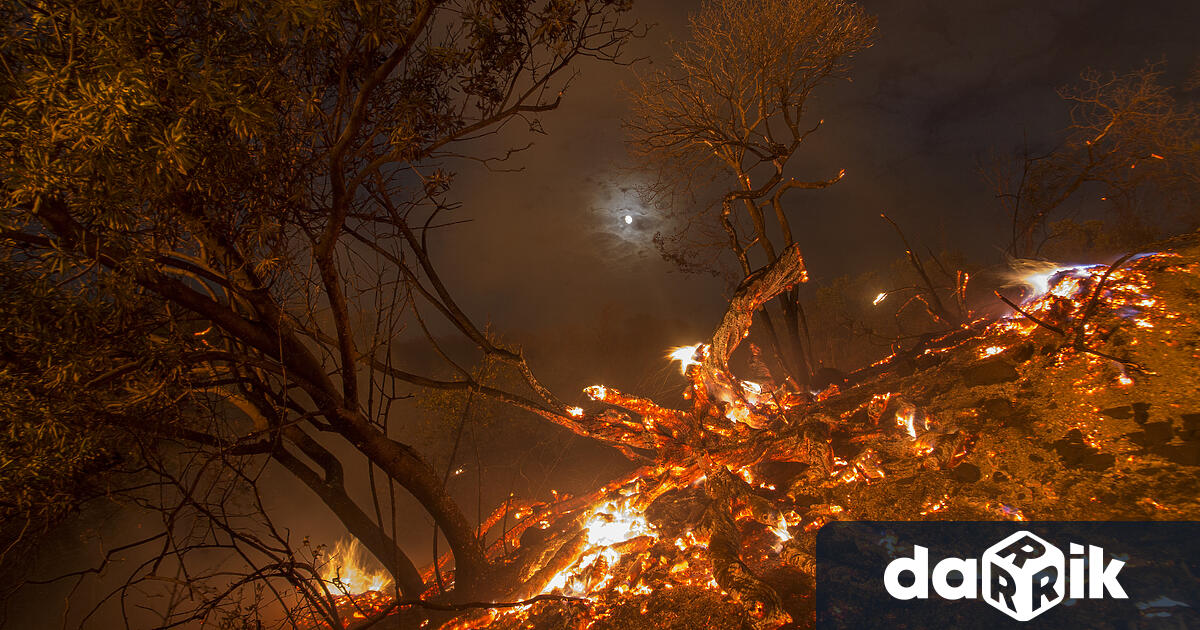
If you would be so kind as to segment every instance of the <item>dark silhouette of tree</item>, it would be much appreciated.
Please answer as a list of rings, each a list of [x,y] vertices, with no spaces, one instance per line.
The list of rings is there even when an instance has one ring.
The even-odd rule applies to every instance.
[[[1092,241],[1092,245],[1103,249],[1103,240],[1116,249],[1135,248],[1168,232],[1200,227],[1200,110],[1194,97],[1198,74],[1178,90],[1162,84],[1164,65],[1158,62],[1129,73],[1106,75],[1094,70],[1084,71],[1078,84],[1058,91],[1070,108],[1070,123],[1056,146],[1039,154],[1028,148],[1015,159],[1000,158],[983,172],[1011,219],[1009,254],[1018,257],[1039,256],[1044,246],[1063,239]],[[1106,225],[1072,220],[1081,212],[1103,218]]]
[[[821,84],[846,75],[852,58],[871,44],[876,22],[854,3],[841,0],[710,0],[690,19],[690,40],[673,45],[673,56],[665,69],[648,73],[632,88],[633,114],[627,122],[634,156],[659,175],[649,194],[668,205],[680,190],[676,182],[702,195],[712,192],[721,201],[698,213],[681,213],[685,227],[678,234],[656,238],[667,257],[687,268],[704,267],[703,247],[733,254],[743,278],[776,261],[785,249],[797,246],[797,231],[784,203],[784,195],[794,189],[821,189],[842,180],[843,170],[812,181],[795,175],[791,163],[807,137],[822,125],[808,113],[809,97]],[[762,321],[777,355],[792,378],[806,384],[814,367],[806,350],[804,315],[793,290],[780,297],[781,325],[765,310]]]

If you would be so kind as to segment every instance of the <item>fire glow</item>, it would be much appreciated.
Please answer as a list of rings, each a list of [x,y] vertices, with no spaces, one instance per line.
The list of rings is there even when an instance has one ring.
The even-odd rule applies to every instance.
[[[660,458],[591,495],[575,498],[555,495],[554,501],[497,513],[480,532],[499,522],[516,522],[491,549],[497,558],[514,557],[512,549],[525,550],[524,532],[546,532],[530,540],[552,537],[558,542],[540,553],[544,563],[522,575],[523,595],[570,598],[578,628],[586,628],[623,606],[639,606],[645,615],[648,599],[663,590],[698,589],[706,596],[744,603],[757,627],[777,628],[791,621],[788,614],[754,598],[769,588],[752,574],[758,569],[812,571],[801,550],[811,544],[811,534],[833,519],[863,517],[848,493],[909,476],[914,468],[953,471],[972,451],[975,438],[961,424],[964,417],[916,405],[925,399],[910,391],[845,391],[860,398],[840,411],[840,426],[861,430],[839,454],[829,436],[804,443],[799,427],[815,411],[828,414],[822,399],[801,395],[765,378],[761,382],[741,380],[727,368],[716,343],[675,347],[666,354],[686,379],[685,398],[693,408],[674,410],[601,384],[586,387],[584,395],[605,408],[601,414],[572,405],[564,413],[583,422],[603,422],[644,451],[658,450]],[[968,362],[990,362],[1019,353],[1025,337],[1084,312],[1093,294],[1103,294],[1104,304],[1131,328],[1159,331],[1136,322],[1156,323],[1169,316],[1151,294],[1144,270],[1094,265],[1060,267],[1048,265],[1030,271],[1025,283],[1034,292],[1021,301],[1021,313],[977,328],[979,334],[927,352],[943,353],[964,344]],[[912,518],[954,518],[966,504],[973,515],[999,520],[1025,520],[1023,507],[994,500],[968,504],[969,498],[942,492],[913,499]],[[536,627],[536,611],[569,604],[551,601],[478,612],[455,621],[453,628]],[[1124,365],[1097,356],[1076,354],[1043,361],[1087,360],[1087,381],[1071,384],[1083,395],[1108,385],[1127,388],[1135,383]],[[683,530],[669,531],[652,513],[660,497],[690,497],[704,514],[692,516]],[[763,475],[756,466],[762,461],[786,461],[802,448],[823,452],[801,476],[781,481]],[[340,579],[351,593],[388,588],[358,570],[341,568]],[[1092,427],[1080,426],[1088,448],[1100,448]],[[693,445],[707,441],[735,447],[702,451]],[[825,496],[824,502],[800,503],[794,496]],[[976,469],[996,454],[990,452],[971,459]],[[729,338],[744,339],[744,330]]]
[[[1050,292],[1053,287],[1057,287],[1063,278],[1069,276],[1073,277],[1076,272],[1089,272],[1098,268],[1102,270],[1107,266],[1101,265],[1064,265],[1047,261],[1025,260],[1017,260],[1012,263],[1013,270],[1010,276],[1011,284],[1026,287],[1026,294],[1022,301],[1027,304],[1035,301]]]
[[[382,569],[369,569],[366,560],[366,553],[356,538],[349,541],[338,541],[333,551],[329,553],[321,574],[322,579],[333,586],[333,591],[348,595],[357,595],[374,592],[382,592],[392,585],[392,577]]]
[[[683,346],[672,349],[667,355],[670,360],[679,362],[681,374],[686,375],[689,368],[700,364],[700,361],[695,358],[698,353],[703,354],[702,350],[708,350],[703,344],[696,344],[691,346]]]
[[[593,509],[584,526],[586,534],[587,548],[574,563],[554,576],[542,589],[542,593],[552,593],[558,591],[570,596],[580,596],[604,587],[614,577],[604,569],[617,563],[622,556],[613,546],[641,537],[657,539],[652,527],[647,521],[640,506],[635,506],[631,498],[620,501],[610,501]]]

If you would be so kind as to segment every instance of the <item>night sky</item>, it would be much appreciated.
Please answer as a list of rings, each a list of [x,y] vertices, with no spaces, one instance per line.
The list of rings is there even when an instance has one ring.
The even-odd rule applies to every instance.
[[[846,179],[829,190],[790,192],[791,213],[805,224],[800,240],[814,281],[882,266],[903,254],[893,232],[877,215],[885,209],[914,239],[935,249],[960,249],[984,264],[998,263],[1007,223],[977,167],[993,151],[1011,153],[1027,138],[1032,146],[1047,146],[1068,123],[1067,109],[1054,90],[1075,82],[1085,67],[1124,73],[1165,57],[1169,61],[1167,82],[1190,71],[1200,58],[1200,2],[1061,0],[1052,1],[870,0],[861,3],[879,20],[876,44],[853,63],[852,82],[836,82],[816,91],[809,114],[826,122],[794,159],[799,176],[822,180],[846,167]],[[655,211],[640,207],[628,190],[640,176],[628,170],[620,121],[628,104],[619,87],[631,77],[629,68],[586,65],[558,111],[542,118],[548,135],[535,137],[535,146],[521,160],[524,172],[483,176],[462,175],[465,210],[473,220],[446,237],[440,261],[474,314],[514,333],[590,320],[606,309],[688,320],[703,330],[712,329],[723,311],[727,282],[681,273],[660,259],[649,240],[662,223]],[[633,8],[640,21],[656,26],[630,50],[637,56],[663,59],[666,39],[687,37],[686,18],[700,3],[640,2]]]

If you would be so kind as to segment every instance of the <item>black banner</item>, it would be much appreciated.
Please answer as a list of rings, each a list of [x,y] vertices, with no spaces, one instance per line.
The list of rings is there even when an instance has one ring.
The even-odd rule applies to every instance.
[[[816,618],[817,630],[886,628],[890,630],[972,628],[1070,628],[1157,629],[1200,628],[1200,522],[832,522],[821,529],[817,535]]]

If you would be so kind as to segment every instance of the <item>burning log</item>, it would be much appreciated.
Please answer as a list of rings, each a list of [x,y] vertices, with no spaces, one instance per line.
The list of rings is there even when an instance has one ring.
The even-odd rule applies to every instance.
[[[746,491],[745,483],[723,468],[709,477],[706,489],[711,501],[703,517],[702,526],[709,536],[709,555],[712,561],[714,578],[717,584],[736,598],[749,604],[756,628],[774,628],[789,622],[792,618],[785,612],[777,592],[753,574],[741,558],[742,540],[734,516],[739,497],[747,501],[750,496]],[[790,539],[785,527],[782,533]],[[758,518],[762,519],[766,515],[758,514]]]
[[[550,556],[549,561],[542,563],[537,570],[526,582],[520,599],[525,599],[546,590],[547,586],[557,581],[565,582],[566,576],[562,573],[576,562],[589,546],[589,533],[586,529],[582,529],[562,545]]]
[[[748,276],[736,290],[724,318],[712,337],[711,351],[705,360],[715,371],[728,372],[728,358],[747,335],[752,324],[754,313],[767,303],[793,286],[808,281],[807,271],[798,244],[792,244],[783,251],[774,263]]]

